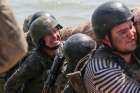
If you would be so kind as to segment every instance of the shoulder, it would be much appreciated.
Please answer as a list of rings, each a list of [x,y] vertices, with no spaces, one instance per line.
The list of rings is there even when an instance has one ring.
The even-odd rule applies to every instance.
[[[26,61],[32,62],[41,60],[42,56],[41,58],[41,55],[37,49],[34,49],[30,51],[30,54],[29,52],[25,60]]]
[[[120,67],[117,63],[116,61],[115,63],[115,60],[112,54],[103,50],[97,49],[98,50],[94,53],[96,54],[93,54],[89,60],[87,61],[89,61],[86,68],[87,71],[97,72],[102,70],[109,69],[117,68],[120,69]]]
[[[19,67],[26,67],[26,69],[29,68],[34,68],[39,69],[41,65],[41,63],[40,63],[42,59],[41,55],[40,55],[36,49],[33,49],[27,56],[22,63],[23,64]]]
[[[119,68],[119,66],[115,61],[114,63],[111,59],[102,57],[92,57],[89,61],[86,68],[86,69],[90,70],[89,69],[93,71],[93,72],[97,72],[105,69],[118,68]]]

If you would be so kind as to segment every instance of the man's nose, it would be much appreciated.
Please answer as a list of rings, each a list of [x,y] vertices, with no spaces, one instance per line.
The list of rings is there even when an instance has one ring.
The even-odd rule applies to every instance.
[[[57,34],[53,33],[52,36],[53,38],[57,38]]]
[[[136,31],[131,29],[130,29],[127,34],[127,37],[134,39],[135,37]]]

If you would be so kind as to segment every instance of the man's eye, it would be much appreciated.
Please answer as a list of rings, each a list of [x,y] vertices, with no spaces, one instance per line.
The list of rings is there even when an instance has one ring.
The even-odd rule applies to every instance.
[[[122,30],[124,31],[120,31],[119,34],[119,35],[123,35],[127,33],[127,30]]]

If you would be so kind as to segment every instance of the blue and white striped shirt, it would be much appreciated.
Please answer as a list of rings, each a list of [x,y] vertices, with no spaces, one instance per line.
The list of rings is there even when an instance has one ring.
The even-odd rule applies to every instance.
[[[113,62],[110,60],[106,58],[103,58],[99,57],[101,58],[95,57],[97,58],[92,58],[87,65],[86,70],[85,68],[84,81],[85,85],[88,92],[89,93],[140,93],[140,84],[139,84],[135,81],[131,79],[124,73],[122,68],[115,62]]]

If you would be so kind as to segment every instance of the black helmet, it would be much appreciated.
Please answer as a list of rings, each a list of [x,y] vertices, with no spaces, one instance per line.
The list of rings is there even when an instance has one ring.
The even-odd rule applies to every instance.
[[[47,14],[43,16],[41,16],[32,22],[32,23],[29,29],[30,31],[31,37],[33,42],[36,46],[40,46],[40,40],[47,34],[51,33],[52,31],[56,31],[53,29],[58,29],[58,30],[62,29],[62,26],[61,25],[57,23],[57,21],[54,16],[50,15],[51,14]]]
[[[78,34],[75,34],[71,36],[65,41],[64,45],[64,49],[63,53],[64,51],[64,56],[65,56],[67,63],[68,61],[68,65],[67,67],[68,71],[72,71],[75,67],[78,61],[88,54],[91,50],[96,48],[96,42],[90,37],[86,35],[81,33],[76,33]]]
[[[107,33],[111,31],[112,28],[116,25],[118,25],[122,23],[132,19],[133,17],[133,15],[130,9],[123,4],[119,2],[115,1],[110,1],[108,2],[107,2],[99,6],[94,12],[92,16],[92,25],[94,29],[98,42],[99,41],[104,38]]]

